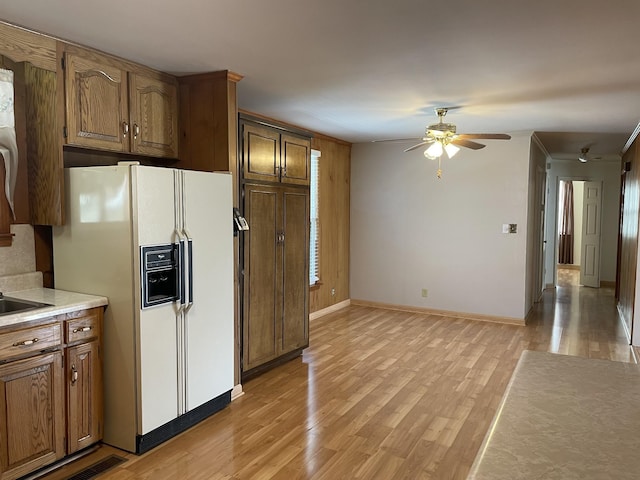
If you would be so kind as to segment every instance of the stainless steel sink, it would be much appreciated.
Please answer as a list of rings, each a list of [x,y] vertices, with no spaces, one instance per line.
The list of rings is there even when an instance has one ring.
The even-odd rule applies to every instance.
[[[50,306],[49,304],[19,299],[14,298],[5,296],[0,296],[0,316],[5,315],[12,314],[33,309],[45,307]]]

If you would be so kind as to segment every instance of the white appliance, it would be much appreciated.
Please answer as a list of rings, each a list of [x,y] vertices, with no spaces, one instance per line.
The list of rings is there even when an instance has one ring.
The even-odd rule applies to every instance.
[[[55,288],[108,296],[109,302],[104,321],[104,443],[141,454],[229,404],[233,380],[234,351],[232,178],[229,174],[178,170],[169,168],[140,166],[135,161],[116,165],[66,169],[66,225],[53,228]],[[148,290],[162,283],[167,286],[149,294]],[[153,300],[145,307],[145,295]]]

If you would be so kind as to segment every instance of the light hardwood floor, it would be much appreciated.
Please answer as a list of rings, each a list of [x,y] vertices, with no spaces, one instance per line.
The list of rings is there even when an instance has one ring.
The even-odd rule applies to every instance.
[[[67,478],[83,464],[89,464],[112,452],[128,457],[128,461],[100,476],[101,480],[158,479],[302,479],[325,480],[350,479],[465,479],[521,353],[527,349],[634,363],[632,349],[627,345],[615,308],[612,290],[567,286],[547,291],[527,327],[514,326],[354,306],[312,321],[310,346],[302,356],[243,385],[246,393],[221,412],[143,456],[129,455],[107,447],[44,478],[51,480]]]

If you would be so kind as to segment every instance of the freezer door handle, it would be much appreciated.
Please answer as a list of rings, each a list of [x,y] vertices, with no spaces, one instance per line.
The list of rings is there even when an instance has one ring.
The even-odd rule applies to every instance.
[[[182,311],[186,303],[187,294],[186,275],[185,269],[186,265],[186,239],[180,236],[178,244],[179,252],[178,251],[179,259],[179,300]]]
[[[185,308],[185,312],[189,310],[193,304],[193,239],[185,232],[187,239],[187,252],[188,250],[187,259],[187,287],[188,291],[187,300],[187,304]]]

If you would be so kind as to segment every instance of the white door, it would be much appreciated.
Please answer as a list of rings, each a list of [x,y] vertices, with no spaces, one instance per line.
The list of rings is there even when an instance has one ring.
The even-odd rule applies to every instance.
[[[583,216],[582,237],[581,258],[580,281],[582,285],[596,288],[600,287],[599,267],[600,263],[600,238],[601,234],[602,188],[601,182],[584,182],[583,205]]]
[[[232,178],[230,174],[190,171],[183,171],[184,231],[192,240],[192,285],[193,303],[185,316],[184,329],[184,369],[186,404],[187,411],[217,397],[233,388],[234,343],[233,280],[233,227],[232,204]]]

